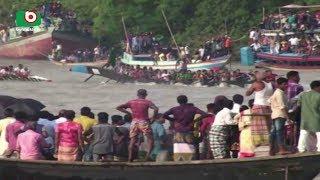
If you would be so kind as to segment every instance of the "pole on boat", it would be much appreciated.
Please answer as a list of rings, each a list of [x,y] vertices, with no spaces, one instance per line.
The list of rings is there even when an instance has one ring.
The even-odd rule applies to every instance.
[[[224,22],[225,29],[226,35],[228,34],[227,23],[227,19],[225,19]]]
[[[131,54],[132,52],[129,42],[129,39],[127,31],[126,26],[123,15],[122,16],[122,22],[125,34],[126,38],[126,42],[127,42],[128,49],[130,52]]]
[[[282,29],[281,16],[281,8],[280,7],[278,8],[279,14],[279,27],[281,31]]]
[[[265,8],[263,6],[262,11],[263,15],[263,19],[262,19],[264,22],[265,18]]]
[[[161,10],[162,14],[167,26],[170,33],[172,39],[176,47],[180,58],[182,58],[181,55],[179,47],[176,41],[173,33],[168,22],[165,14],[162,8]]]

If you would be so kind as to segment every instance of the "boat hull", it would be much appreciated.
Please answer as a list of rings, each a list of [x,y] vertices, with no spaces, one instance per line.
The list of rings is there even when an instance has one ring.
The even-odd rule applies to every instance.
[[[83,180],[162,180],[175,180],[179,179],[188,180],[210,180],[208,179],[223,180],[229,179],[236,180],[246,180],[257,179],[261,180],[280,179],[288,179],[292,180],[311,179],[315,177],[319,172],[320,167],[319,162],[320,158],[320,154],[305,154],[301,155],[296,155],[243,159],[214,160],[204,161],[178,162],[150,163],[118,163],[114,162],[104,163],[84,163],[80,162],[72,163],[66,163],[51,161],[24,161],[18,160],[0,159],[0,179],[9,180],[26,180],[30,179],[35,180],[68,180],[72,179]]]
[[[41,60],[45,60],[52,51],[52,42],[55,41],[62,44],[63,50],[64,53],[68,53],[80,48],[88,48],[92,49],[96,44],[92,39],[88,38],[82,38],[77,35],[61,32],[56,32],[51,30],[47,30],[49,31],[39,33],[29,37],[21,38],[12,41],[2,45],[0,45],[0,58],[11,59],[20,59]]]
[[[288,70],[300,68],[298,69],[320,69],[320,56],[309,56],[305,55],[289,54],[283,54],[277,55],[268,53],[260,52],[262,53],[257,53],[256,56],[257,59],[262,61],[257,64],[258,66],[271,68],[276,67],[284,69],[288,69]]]
[[[158,69],[162,70],[166,69],[167,70],[175,70],[180,68],[177,65],[176,61],[161,61],[141,60],[136,60],[135,57],[130,54],[126,53],[124,53],[124,57],[121,59],[122,63],[135,66],[139,65],[143,67],[151,67],[154,69]],[[220,68],[226,65],[228,62],[231,56],[230,55],[226,55],[209,61],[196,63],[191,63],[187,65],[188,70],[194,71],[201,70],[209,70],[213,68]]]
[[[7,43],[0,46],[0,56],[1,58],[12,59],[45,59],[51,50],[52,44],[51,46],[52,40],[52,35],[50,31],[43,33],[29,37],[19,39],[12,42]]]

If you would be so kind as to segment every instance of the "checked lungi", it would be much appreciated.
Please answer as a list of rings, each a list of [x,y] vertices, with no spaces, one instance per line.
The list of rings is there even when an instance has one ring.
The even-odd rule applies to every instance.
[[[269,145],[269,135],[271,127],[272,121],[270,116],[265,116],[265,114],[271,114],[271,110],[269,106],[254,105],[252,109],[252,113],[255,114],[264,114],[261,116],[257,115],[253,116],[251,126],[251,133],[254,146]]]
[[[194,141],[194,136],[192,132],[191,133],[187,133],[175,132],[174,137],[174,152],[173,157],[174,161],[190,161],[194,159],[195,152]]]
[[[219,159],[230,158],[230,147],[228,143],[229,136],[229,132],[230,130],[228,126],[212,126],[210,131],[209,134],[210,147],[212,151],[213,155],[215,159]]]

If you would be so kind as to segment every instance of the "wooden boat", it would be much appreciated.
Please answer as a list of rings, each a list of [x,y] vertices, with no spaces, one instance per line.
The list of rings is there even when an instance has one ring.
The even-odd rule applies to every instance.
[[[256,53],[256,59],[260,61],[257,65],[258,66],[266,67],[270,68],[275,67],[286,69],[320,69],[320,56],[310,56],[303,54],[285,53],[277,54],[273,54],[265,52],[258,52],[260,53]]]
[[[63,51],[67,53],[80,48],[93,48],[96,44],[94,40],[90,38],[84,37],[83,38],[80,34],[69,32],[55,31],[53,27],[51,27],[47,30],[40,30],[32,35],[25,37],[18,36],[6,43],[0,45],[0,58],[15,59],[28,59],[35,60],[39,59],[44,60],[42,59],[47,59],[48,54],[52,52],[52,42],[55,41],[62,45]]]
[[[151,54],[147,54],[133,55],[125,52],[121,60],[124,64],[136,66],[139,65],[142,67],[146,66],[147,67],[153,67],[151,68],[156,69],[165,70],[163,69],[170,70],[174,70],[179,69],[178,65],[176,60],[168,61],[155,61]],[[232,55],[226,55],[210,60],[211,61],[201,62],[189,63],[187,66],[188,70],[194,71],[201,70],[205,70],[203,69],[209,70],[213,68],[220,68],[224,66],[228,63],[231,56]]]
[[[311,154],[307,153],[305,154],[296,154],[284,156],[265,157],[244,159],[207,160],[203,161],[177,162],[165,162],[161,163],[151,162],[136,162],[132,163],[122,162],[102,162],[96,163],[74,162],[40,161],[27,161],[8,159],[0,159],[0,179],[7,180],[60,180],[151,180],[175,180],[179,179],[188,180],[207,180],[211,179],[218,180],[268,180],[272,179],[277,180],[310,180],[316,176],[320,170],[320,153]]]

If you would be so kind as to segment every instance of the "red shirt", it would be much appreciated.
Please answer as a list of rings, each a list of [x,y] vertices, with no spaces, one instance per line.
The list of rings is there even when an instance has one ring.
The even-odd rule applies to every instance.
[[[213,124],[215,116],[214,118],[214,115],[210,114],[210,116],[203,119],[202,122],[201,126],[200,127],[200,132],[202,137],[204,137],[210,129],[212,124]]]
[[[227,38],[225,41],[225,47],[227,48],[231,48],[232,44],[232,42],[231,38]]]
[[[145,99],[135,99],[130,101],[125,104],[125,108],[130,108],[132,112],[132,117],[133,121],[149,121],[149,116],[148,112],[149,108],[154,104],[150,101]]]
[[[56,128],[56,132],[59,136],[60,137],[59,146],[66,147],[77,147],[79,146],[78,135],[82,133],[82,126],[79,124],[75,122],[72,121],[68,121],[63,123],[58,124]]]

